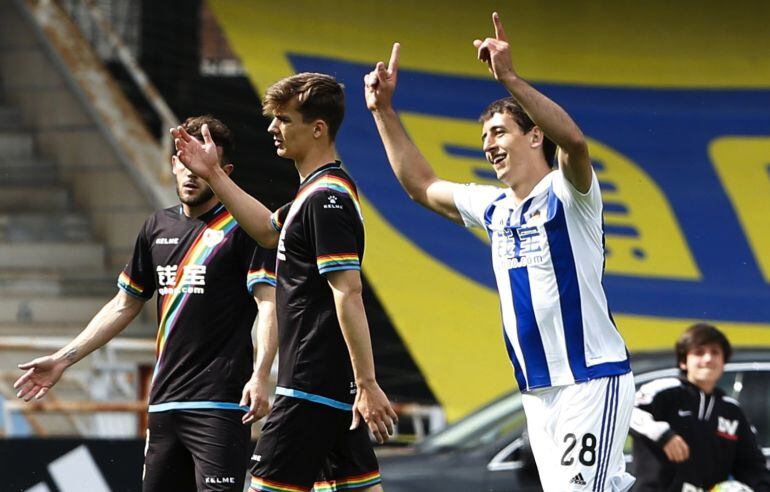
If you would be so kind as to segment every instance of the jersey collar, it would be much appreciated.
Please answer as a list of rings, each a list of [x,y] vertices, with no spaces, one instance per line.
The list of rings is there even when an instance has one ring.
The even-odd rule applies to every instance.
[[[341,169],[342,162],[337,160],[335,161],[324,165],[318,168],[311,173],[305,178],[300,185],[301,188],[305,186],[312,181],[316,179],[319,175],[328,170],[335,169]]]

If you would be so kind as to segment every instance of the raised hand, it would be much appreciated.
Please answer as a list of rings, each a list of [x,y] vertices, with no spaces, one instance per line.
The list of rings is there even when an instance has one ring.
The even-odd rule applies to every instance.
[[[497,12],[493,12],[492,18],[495,31],[495,38],[488,37],[483,40],[477,39],[473,41],[473,45],[477,48],[477,56],[479,60],[487,64],[490,71],[497,80],[501,81],[509,77],[516,77],[516,73],[513,69],[509,47],[502,23]]]
[[[397,84],[398,66],[398,61],[400,49],[400,43],[394,43],[389,63],[386,69],[384,62],[378,62],[374,70],[364,77],[365,87],[365,95],[367,107],[372,111],[391,108],[392,102],[392,98]]]
[[[181,125],[170,130],[174,138],[174,142],[176,150],[176,156],[182,164],[190,170],[194,174],[207,181],[219,165],[219,156],[217,147],[211,136],[208,125],[204,124],[201,128],[201,133],[204,139],[203,143],[190,135]]]
[[[249,411],[243,416],[242,421],[245,424],[250,424],[264,417],[269,411],[268,386],[267,381],[259,380],[258,378],[252,377],[246,384],[243,389],[240,404],[242,406],[249,406]]]
[[[368,426],[378,443],[383,444],[394,432],[394,426],[398,423],[398,418],[395,412],[392,408],[386,396],[377,383],[366,386],[359,386],[353,406],[353,414],[351,430],[357,428],[362,418]]]
[[[68,365],[66,361],[62,360],[58,360],[51,356],[45,356],[33,360],[29,362],[17,365],[19,368],[26,371],[14,384],[13,388],[18,390],[17,397],[29,402],[32,398],[39,399],[44,397],[51,387],[55,385]]]

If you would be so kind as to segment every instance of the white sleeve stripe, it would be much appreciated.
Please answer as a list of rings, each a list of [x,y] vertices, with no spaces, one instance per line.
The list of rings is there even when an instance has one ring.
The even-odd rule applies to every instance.
[[[636,432],[643,435],[652,440],[657,441],[666,432],[670,429],[670,425],[664,421],[656,421],[652,415],[652,414],[638,408],[633,408],[630,427]]]

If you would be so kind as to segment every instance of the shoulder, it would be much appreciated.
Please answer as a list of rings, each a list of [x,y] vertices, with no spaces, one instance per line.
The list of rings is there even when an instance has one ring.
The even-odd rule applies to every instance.
[[[683,387],[683,383],[680,379],[672,377],[667,378],[663,378],[651,381],[641,386],[637,392],[636,401],[637,405],[649,404],[655,399],[665,394],[678,392]]]

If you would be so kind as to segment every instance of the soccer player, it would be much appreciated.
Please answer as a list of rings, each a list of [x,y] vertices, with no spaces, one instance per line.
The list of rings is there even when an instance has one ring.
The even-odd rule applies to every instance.
[[[635,491],[699,491],[708,490],[731,477],[749,486],[755,491],[770,491],[770,479],[765,458],[760,449],[752,426],[735,400],[726,396],[717,384],[732,353],[731,346],[725,335],[714,326],[701,323],[689,327],[676,342],[675,351],[681,377],[659,379],[643,385],[637,393],[636,406],[632,413],[631,430],[634,437],[633,457],[637,480]]]
[[[306,491],[320,481],[319,490],[382,490],[379,469],[366,428],[358,424],[362,417],[379,443],[392,434],[396,415],[376,381],[369,330],[363,304],[360,268],[364,250],[364,228],[355,184],[335,159],[334,139],[344,117],[344,95],[342,86],[330,75],[303,73],[280,80],[265,91],[264,113],[273,118],[268,130],[273,136],[277,155],[293,160],[302,182],[294,200],[273,214],[257,201],[238,188],[216,164],[215,148],[204,126],[204,145],[188,136],[182,127],[173,130],[180,160],[207,182],[247,231],[263,245],[278,245],[276,294],[279,347],[279,365],[277,395],[257,445],[253,458],[251,491]]]
[[[27,372],[17,380],[18,396],[27,400],[43,397],[69,367],[119,334],[140,312],[146,301],[157,291],[158,332],[155,369],[152,376],[143,485],[144,492],[191,491],[242,491],[249,457],[250,424],[268,412],[268,379],[275,352],[276,323],[275,314],[275,252],[258,247],[200,178],[189,171],[173,155],[171,163],[181,204],[155,213],[147,219],[136,240],[132,258],[118,278],[119,293],[100,310],[81,334],[56,353],[18,366]],[[207,138],[214,143],[215,163],[225,175],[234,170],[231,162],[232,140],[229,128],[211,116],[189,118],[182,126],[192,138],[200,138],[201,125],[208,127]],[[254,299],[259,310],[257,326],[258,352],[253,365],[251,332],[256,313]]]
[[[579,128],[562,108],[532,87],[515,73],[502,25],[497,14],[493,14],[496,37],[473,41],[479,57],[513,96],[493,102],[481,115],[483,151],[504,188],[459,184],[441,180],[408,137],[391,103],[398,76],[399,45],[395,43],[388,68],[381,61],[365,79],[365,95],[396,177],[414,201],[456,222],[484,229],[490,238],[493,265],[501,302],[505,344],[521,391],[531,442],[543,488],[547,491],[584,490],[628,491],[634,479],[626,473],[622,450],[633,404],[634,387],[625,345],[611,318],[602,286],[603,265],[602,202],[598,181],[591,167],[587,144]],[[551,169],[555,145],[559,147],[557,170]]]

